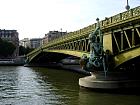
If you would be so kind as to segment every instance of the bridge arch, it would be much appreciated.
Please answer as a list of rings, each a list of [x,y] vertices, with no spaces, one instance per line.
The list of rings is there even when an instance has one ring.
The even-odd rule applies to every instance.
[[[28,64],[36,64],[40,65],[38,64],[43,65],[44,63],[44,65],[51,62],[59,62],[63,59],[67,58],[68,57],[76,57],[80,59],[80,58],[83,54],[87,54],[85,55],[89,56],[89,54],[84,52],[77,51],[76,53],[76,51],[68,50],[47,50],[45,49],[43,50],[35,55],[35,57],[33,54],[32,58],[28,58],[30,59],[28,62]]]

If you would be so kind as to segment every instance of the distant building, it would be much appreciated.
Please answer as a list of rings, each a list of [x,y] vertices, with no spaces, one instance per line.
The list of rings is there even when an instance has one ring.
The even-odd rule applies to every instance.
[[[53,31],[49,31],[49,33],[45,34],[45,37],[43,39],[43,44],[45,44],[51,41],[52,40],[53,40],[67,34],[67,32]]]
[[[29,38],[25,38],[19,41],[19,45],[25,47],[25,48],[30,47],[30,42]]]
[[[13,55],[11,56],[13,57],[17,57],[19,54],[19,40],[18,35],[19,35],[17,31],[18,30],[10,30],[0,29],[0,38],[3,40],[5,40],[12,43],[16,46],[16,50],[15,50]]]
[[[31,39],[30,40],[30,48],[37,48],[41,46],[42,44],[42,38],[33,38]]]

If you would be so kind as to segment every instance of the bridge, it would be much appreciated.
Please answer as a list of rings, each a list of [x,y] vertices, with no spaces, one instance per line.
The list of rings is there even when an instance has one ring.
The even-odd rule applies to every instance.
[[[115,15],[111,17],[107,17],[106,16],[104,20],[99,21],[103,36],[103,46],[104,52],[108,50],[113,59],[112,61],[113,63],[113,69],[120,68],[122,68],[127,65],[130,65],[130,67],[134,65],[139,65],[140,63],[140,6],[137,7],[129,10]],[[93,32],[96,28],[97,27],[97,23],[95,23],[88,26],[73,32],[71,32],[57,39],[51,41],[45,45],[42,46],[36,49],[27,55],[28,64],[36,64],[40,63],[44,64],[50,62],[58,62],[63,59],[70,56],[82,57],[83,53],[89,56],[90,49],[91,50],[89,42],[89,34]]]

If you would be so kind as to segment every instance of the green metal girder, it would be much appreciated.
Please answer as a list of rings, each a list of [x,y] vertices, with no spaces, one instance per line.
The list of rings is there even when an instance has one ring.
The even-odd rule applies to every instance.
[[[121,53],[118,55],[114,56],[115,60],[115,67],[117,67],[125,62],[134,58],[140,56],[140,47],[135,48],[128,50],[130,51],[125,51]]]

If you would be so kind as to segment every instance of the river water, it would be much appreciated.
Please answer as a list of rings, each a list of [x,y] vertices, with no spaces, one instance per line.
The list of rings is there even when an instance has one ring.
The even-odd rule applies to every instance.
[[[40,68],[36,67],[37,68],[32,68],[20,66],[0,66],[0,105],[140,105],[140,95],[130,94],[118,94],[98,92],[90,91],[85,89],[81,89],[78,84],[78,81],[80,77],[84,77],[84,75],[75,73],[68,71],[64,70],[60,70],[44,68]]]

